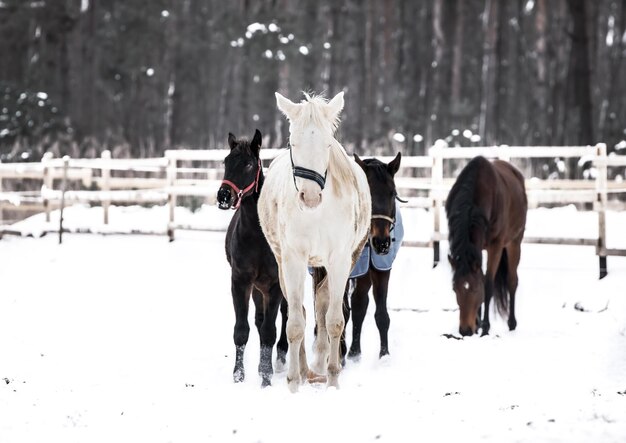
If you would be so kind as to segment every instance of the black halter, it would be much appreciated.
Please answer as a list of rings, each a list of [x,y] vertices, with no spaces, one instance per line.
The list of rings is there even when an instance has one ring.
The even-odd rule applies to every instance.
[[[324,176],[313,170],[306,168],[294,165],[292,153],[292,149],[290,144],[288,144],[288,149],[289,149],[294,181],[294,185],[299,192],[295,178],[298,177],[314,181],[319,185],[322,190],[324,190],[327,173],[326,169]]]

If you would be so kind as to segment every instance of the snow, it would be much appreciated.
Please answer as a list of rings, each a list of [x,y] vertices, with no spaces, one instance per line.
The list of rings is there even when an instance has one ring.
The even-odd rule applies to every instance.
[[[432,251],[426,248],[401,248],[389,283],[390,357],[378,360],[379,341],[371,302],[363,329],[361,361],[349,361],[340,376],[341,389],[304,385],[296,395],[288,392],[284,372],[275,374],[272,387],[261,389],[257,371],[259,344],[250,308],[251,333],[245,356],[246,382],[233,384],[234,346],[231,339],[234,320],[230,290],[230,270],[224,255],[224,232],[177,231],[174,243],[161,236],[66,234],[61,246],[56,235],[34,238],[5,236],[0,242],[0,350],[0,442],[62,441],[67,442],[206,442],[421,441],[623,442],[626,438],[626,257],[608,257],[608,277],[598,281],[598,260],[592,247],[537,245],[523,245],[517,305],[518,330],[510,332],[501,318],[492,319],[491,336],[456,340],[443,334],[458,336],[457,310],[447,259],[432,269]],[[102,209],[76,206],[63,213],[69,227],[90,226],[97,231],[119,232],[143,227],[163,233],[168,208],[112,207],[109,228],[101,224]],[[596,235],[594,215],[569,207],[530,210],[528,235]],[[232,213],[205,206],[195,213],[177,207],[176,220],[217,228],[225,226]],[[432,224],[426,211],[404,210],[406,239],[427,238]],[[610,247],[626,245],[626,213],[607,214]],[[49,229],[42,216],[34,216],[18,226],[34,233]],[[307,324],[307,348],[312,351],[312,323]],[[307,306],[310,313],[310,287],[307,283]]]
[[[397,132],[393,134],[393,139],[397,142],[401,143],[405,142],[406,138],[405,137],[402,133]]]

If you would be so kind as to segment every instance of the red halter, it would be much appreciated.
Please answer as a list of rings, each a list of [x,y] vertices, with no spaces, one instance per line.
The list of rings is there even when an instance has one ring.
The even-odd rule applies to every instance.
[[[222,182],[222,186],[226,185],[232,188],[235,192],[238,198],[237,203],[233,206],[233,210],[238,209],[241,203],[243,196],[247,193],[254,187],[256,193],[258,190],[258,185],[260,174],[262,167],[261,161],[259,157],[258,163],[258,167],[256,177],[254,181],[243,189],[241,189],[235,184],[229,180],[224,179]]]

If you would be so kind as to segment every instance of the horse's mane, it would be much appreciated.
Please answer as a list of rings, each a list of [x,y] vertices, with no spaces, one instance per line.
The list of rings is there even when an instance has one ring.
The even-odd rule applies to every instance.
[[[487,219],[483,212],[474,202],[474,194],[478,170],[483,162],[488,162],[482,157],[476,157],[469,162],[461,172],[448,195],[445,206],[448,219],[450,254],[455,262],[454,280],[470,273],[473,266],[482,267],[482,246],[472,244],[470,237],[471,229],[476,228],[487,230]]]

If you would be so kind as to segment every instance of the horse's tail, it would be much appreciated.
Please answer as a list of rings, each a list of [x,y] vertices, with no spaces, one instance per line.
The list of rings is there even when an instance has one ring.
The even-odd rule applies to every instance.
[[[506,317],[508,314],[508,257],[506,247],[502,252],[502,256],[495,275],[494,280],[493,292],[495,297],[496,304],[498,311],[502,317]]]

